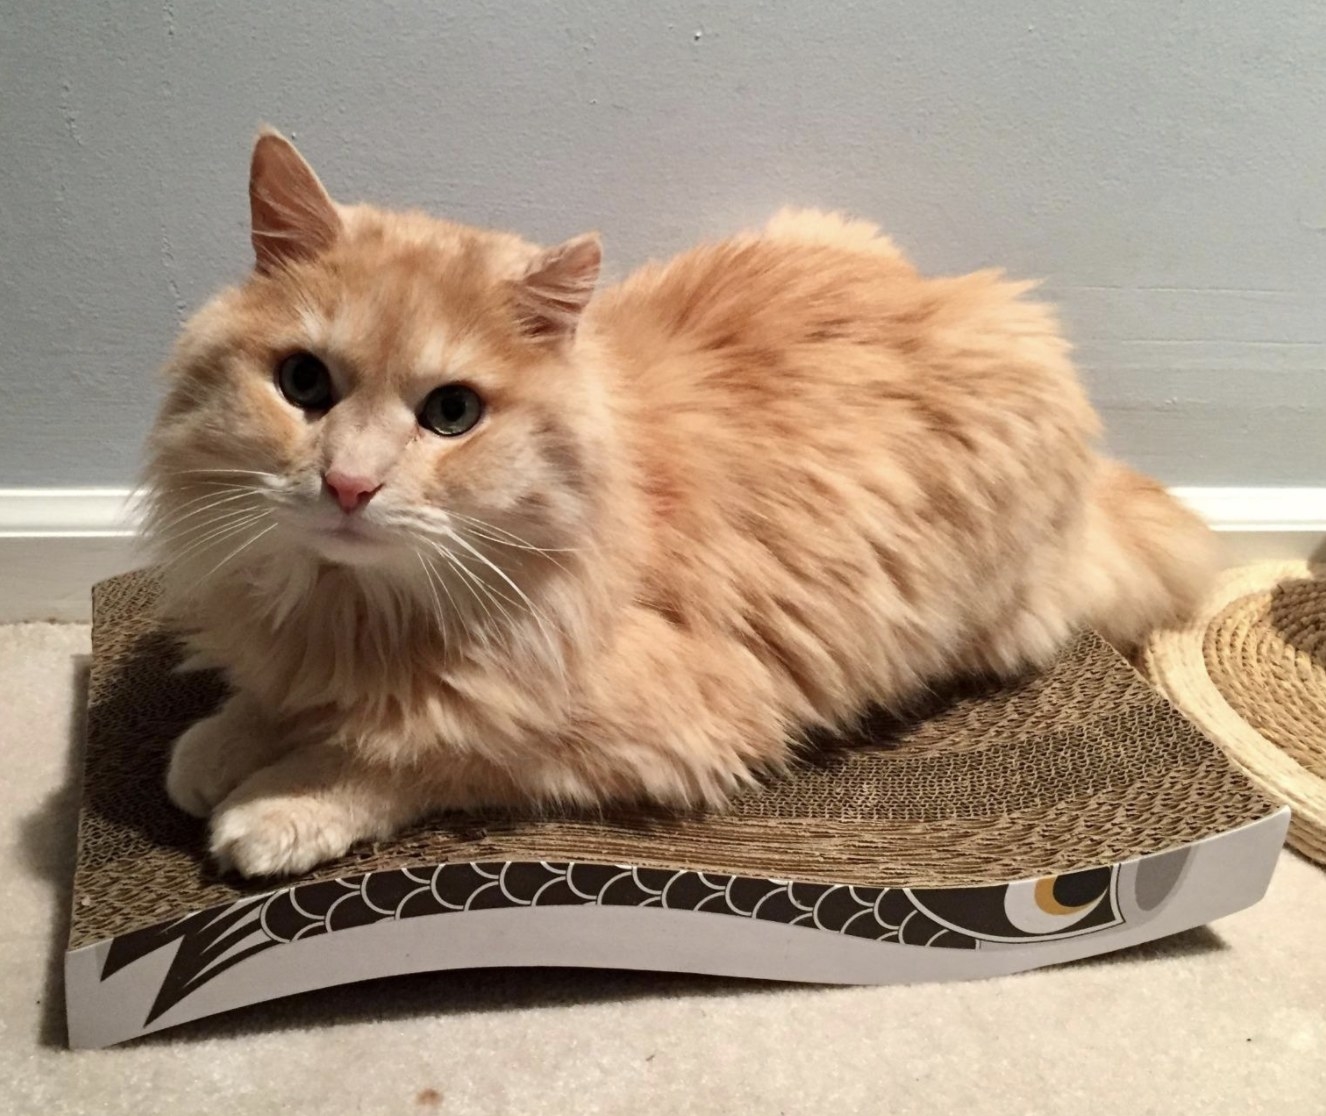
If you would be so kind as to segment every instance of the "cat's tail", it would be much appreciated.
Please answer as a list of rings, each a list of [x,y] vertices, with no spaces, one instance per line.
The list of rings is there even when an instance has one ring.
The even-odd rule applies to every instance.
[[[1180,622],[1192,613],[1209,588],[1218,566],[1215,534],[1199,517],[1182,505],[1158,483],[1115,462],[1103,460],[1095,481],[1088,516],[1084,602],[1088,602],[1088,621],[1115,646],[1134,646],[1151,630]]]

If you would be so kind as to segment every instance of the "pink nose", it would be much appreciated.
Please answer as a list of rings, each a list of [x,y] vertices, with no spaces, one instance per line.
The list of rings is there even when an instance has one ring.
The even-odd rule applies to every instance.
[[[324,475],[324,486],[334,497],[343,511],[348,514],[354,512],[368,503],[374,494],[381,489],[381,485],[368,478],[331,470]]]

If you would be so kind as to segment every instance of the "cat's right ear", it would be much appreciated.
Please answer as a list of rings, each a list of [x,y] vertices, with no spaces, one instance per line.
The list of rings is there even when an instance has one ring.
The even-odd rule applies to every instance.
[[[334,204],[312,169],[288,140],[274,130],[263,128],[253,148],[249,187],[251,215],[251,235],[258,272],[266,274],[290,263],[316,256],[331,246],[341,231],[341,221]]]
[[[599,276],[602,254],[599,236],[590,232],[543,252],[533,260],[525,274],[513,284],[517,317],[522,332],[532,340],[558,343],[574,336],[580,316],[593,294]]]

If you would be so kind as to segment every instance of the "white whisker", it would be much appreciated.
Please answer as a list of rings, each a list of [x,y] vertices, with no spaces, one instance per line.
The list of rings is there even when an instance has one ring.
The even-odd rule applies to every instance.
[[[226,479],[211,480],[203,479],[194,479],[187,482],[189,488],[205,487],[208,491],[204,491],[184,502],[182,506],[216,496],[220,492],[240,490],[249,491],[256,491],[251,482]],[[154,490],[148,492],[147,501],[154,506],[171,503],[164,493]]]
[[[474,588],[483,593],[485,597],[495,605],[511,628],[515,628],[515,616],[505,608],[505,604],[515,605],[515,602],[489,585],[465,563],[461,556],[446,548],[445,553],[453,568],[460,572]]]
[[[510,541],[511,545],[525,548],[547,554],[560,553],[579,553],[581,548],[561,547],[540,547],[516,533],[476,517],[448,510],[447,516],[468,524],[490,534]]]
[[[446,579],[440,571],[432,571],[436,573],[437,581],[451,606],[453,614],[459,617],[460,613],[459,605],[452,594]]]
[[[433,540],[426,539],[425,541],[438,552],[450,567],[458,571],[463,575],[461,583],[468,589],[472,598],[483,609],[484,613],[492,624],[497,627],[497,618],[487,603],[478,593],[469,579],[473,579],[474,575],[458,561],[455,555],[439,543]],[[444,588],[446,583],[443,579]]]
[[[213,575],[224,565],[246,549],[258,541],[277,527],[278,523],[272,523],[231,552],[207,572],[199,581],[205,581]]]
[[[208,544],[215,545],[224,539],[240,532],[269,514],[264,511],[257,511],[210,531],[200,537],[191,539],[184,548],[169,556],[165,568],[173,567]]]
[[[178,514],[162,519],[160,523],[153,526],[156,532],[165,532],[173,529],[183,522],[222,506],[248,496],[258,497],[256,493],[246,486],[240,491],[223,495],[209,494],[210,502],[189,510],[190,506],[199,501],[191,501],[180,508]]]
[[[512,549],[528,551],[542,555],[550,555],[558,553],[577,553],[572,548],[544,548],[529,544],[524,544],[511,541],[486,533],[482,528],[472,527],[466,527],[465,531],[468,536]]]
[[[442,610],[441,601],[436,590],[433,577],[421,552],[415,551],[415,555],[424,573],[434,607],[434,617],[438,627],[442,627]]]
[[[211,498],[228,491],[255,491],[251,483],[243,481],[221,480],[195,480],[188,482],[190,488],[204,486],[208,489],[177,505],[173,505],[171,500],[161,493],[152,491],[147,498],[149,503],[155,507],[167,505],[182,507]]]
[[[465,525],[463,533],[473,541],[479,541],[487,544],[512,550],[529,552],[545,558],[553,565],[564,572],[569,572],[563,564],[552,555],[562,552],[514,542],[498,537],[490,535],[481,529]]]
[[[560,662],[560,656],[549,629],[549,622],[519,586],[498,566],[470,544],[463,536],[451,530],[448,535],[482,562],[502,579],[519,597],[530,611],[555,660]]]
[[[277,475],[268,471],[242,469],[234,468],[198,468],[192,469],[170,471],[167,475],[181,476],[186,475],[240,475],[261,477],[270,480],[277,480]]]
[[[416,550],[415,554],[424,572],[434,605],[434,612],[437,626],[445,636],[447,625],[447,615],[444,611],[441,599],[437,593],[436,583],[440,581],[444,592],[452,602],[453,612],[456,606],[444,579],[439,578],[432,569],[422,553]]]
[[[205,541],[214,534],[229,529],[237,523],[265,514],[259,509],[245,508],[223,513],[213,518],[195,525],[177,536],[157,536],[156,541],[160,544],[192,544]]]
[[[175,531],[165,532],[154,530],[149,537],[150,543],[159,549],[177,549],[198,541],[203,541],[210,534],[229,527],[242,520],[261,514],[258,509],[243,508],[231,510]]]
[[[250,493],[255,491],[249,484],[230,482],[194,482],[206,484],[218,490],[204,492],[180,503],[176,504],[156,494],[149,495],[144,501],[148,519],[157,523],[167,523],[187,510],[200,504],[238,493]]]

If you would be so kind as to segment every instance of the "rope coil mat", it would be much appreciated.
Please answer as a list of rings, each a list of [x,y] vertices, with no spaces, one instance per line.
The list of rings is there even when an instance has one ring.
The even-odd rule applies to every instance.
[[[723,813],[705,816],[609,811],[599,816],[445,816],[316,869],[305,882],[415,865],[481,860],[598,862],[876,887],[973,886],[1083,870],[1185,845],[1266,817],[1278,806],[1096,636],[1084,635],[1045,673],[998,686],[970,684],[939,696],[910,716],[874,715],[846,739],[823,742],[795,776],[745,794]],[[156,585],[149,573],[109,579],[94,590],[88,730],[70,949],[269,889],[272,882],[220,877],[205,859],[205,826],[174,809],[164,796],[163,773],[171,742],[188,724],[211,711],[224,693],[212,675],[176,673],[180,650],[154,617]]]
[[[1300,563],[1265,563],[1227,573],[1202,613],[1187,628],[1155,636],[1146,650],[1147,666],[1157,685],[1223,747],[1230,757],[1273,797],[1290,805],[1293,813],[1287,842],[1306,856],[1326,865],[1326,582],[1323,569]]]

